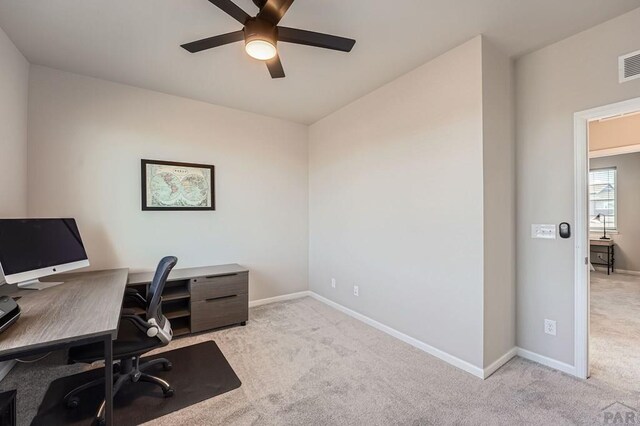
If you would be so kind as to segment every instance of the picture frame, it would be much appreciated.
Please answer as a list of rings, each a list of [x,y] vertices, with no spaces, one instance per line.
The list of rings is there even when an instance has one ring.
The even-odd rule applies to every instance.
[[[143,211],[215,211],[215,167],[211,165],[157,160],[141,159],[141,198]]]

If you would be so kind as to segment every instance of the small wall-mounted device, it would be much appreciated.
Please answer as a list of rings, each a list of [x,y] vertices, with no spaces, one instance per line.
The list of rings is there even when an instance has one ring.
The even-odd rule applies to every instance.
[[[571,228],[569,223],[565,222],[564,222],[559,225],[559,233],[561,238],[566,239],[570,238],[571,236]]]

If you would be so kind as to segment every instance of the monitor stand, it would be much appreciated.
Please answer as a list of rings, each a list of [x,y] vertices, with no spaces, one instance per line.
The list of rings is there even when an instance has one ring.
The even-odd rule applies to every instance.
[[[32,280],[24,281],[17,284],[17,287],[21,289],[36,290],[41,290],[59,285],[65,282],[51,282],[41,281],[38,279],[34,279]]]

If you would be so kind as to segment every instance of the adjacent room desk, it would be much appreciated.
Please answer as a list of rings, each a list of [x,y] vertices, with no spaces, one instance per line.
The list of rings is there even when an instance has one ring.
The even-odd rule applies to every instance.
[[[615,245],[614,240],[590,239],[590,252],[594,254],[607,254],[606,262],[593,262],[594,257],[591,255],[591,264],[596,265],[607,266],[607,274],[614,273],[615,257]]]
[[[112,341],[116,338],[124,294],[128,278],[128,269],[111,270],[51,276],[42,281],[66,281],[61,285],[38,291],[32,290],[21,290],[11,285],[0,286],[0,295],[8,295],[15,298],[21,298],[17,301],[22,311],[19,320],[0,335],[0,361],[4,361],[44,353],[74,345],[102,341],[105,348],[105,366],[113,365]],[[106,404],[105,419],[107,425],[112,425],[113,411],[113,368],[105,368],[105,386]]]

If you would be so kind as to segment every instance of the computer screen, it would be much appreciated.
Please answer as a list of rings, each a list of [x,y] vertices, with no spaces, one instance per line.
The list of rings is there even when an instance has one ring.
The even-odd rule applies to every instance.
[[[75,219],[0,219],[0,265],[6,278],[13,275],[87,260],[87,256]],[[49,273],[61,272],[52,268]]]

